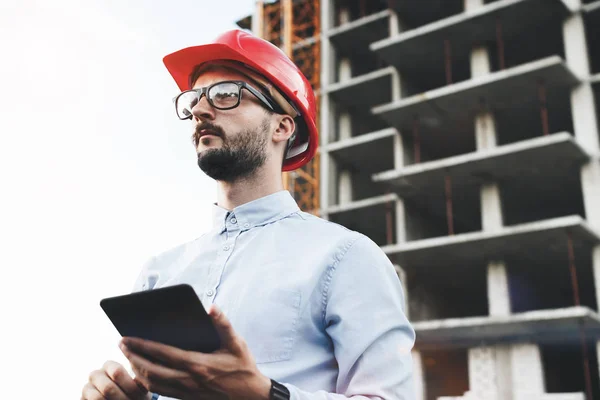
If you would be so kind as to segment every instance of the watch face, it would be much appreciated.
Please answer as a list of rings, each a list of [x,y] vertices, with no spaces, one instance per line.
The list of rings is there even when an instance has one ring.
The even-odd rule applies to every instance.
[[[286,386],[283,385],[273,380],[271,380],[272,386],[271,385],[270,398],[272,400],[289,400],[290,398],[290,393]]]

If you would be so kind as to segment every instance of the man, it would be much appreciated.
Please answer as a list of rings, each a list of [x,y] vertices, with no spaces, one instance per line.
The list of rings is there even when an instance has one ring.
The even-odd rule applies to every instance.
[[[392,265],[380,248],[366,236],[300,211],[290,194],[283,189],[281,171],[298,168],[313,158],[317,145],[315,97],[308,81],[297,68],[277,47],[248,33],[236,30],[221,35],[213,44],[187,48],[164,57],[165,65],[183,92],[174,100],[179,119],[191,119],[194,125],[193,139],[200,169],[219,183],[212,230],[198,239],[157,256],[145,265],[133,290],[144,290],[184,283],[192,285],[210,315],[222,339],[222,349],[210,354],[196,353],[138,339],[124,338],[120,346],[136,375],[133,380],[119,364],[108,361],[102,369],[93,372],[83,391],[83,398],[128,399],[157,398],[206,399],[236,399],[413,399],[411,355],[415,333],[404,315],[402,288]]]

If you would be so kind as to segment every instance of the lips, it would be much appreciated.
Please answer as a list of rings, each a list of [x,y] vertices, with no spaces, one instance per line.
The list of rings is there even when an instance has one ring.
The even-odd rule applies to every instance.
[[[218,136],[218,135],[215,131],[208,129],[202,129],[199,133],[198,131],[200,137],[208,135]]]
[[[218,137],[225,141],[224,134],[221,128],[205,121],[201,124],[199,124],[194,128],[193,141],[197,147],[201,140],[204,136],[213,136]],[[211,138],[208,138],[201,141],[205,142]]]

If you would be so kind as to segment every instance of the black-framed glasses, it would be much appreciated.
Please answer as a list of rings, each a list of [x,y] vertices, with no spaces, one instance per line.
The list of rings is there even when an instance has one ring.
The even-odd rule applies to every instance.
[[[242,89],[246,89],[261,101],[270,110],[277,113],[282,113],[283,111],[279,105],[271,98],[263,94],[250,85],[243,81],[221,81],[205,87],[188,90],[181,93],[173,99],[175,106],[177,115],[181,120],[192,119],[192,108],[199,102],[203,95],[205,95],[210,105],[215,108],[221,110],[228,110],[239,106],[242,96]]]

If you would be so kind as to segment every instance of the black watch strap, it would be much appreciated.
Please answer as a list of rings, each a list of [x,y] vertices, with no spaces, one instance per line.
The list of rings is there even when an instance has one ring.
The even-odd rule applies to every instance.
[[[289,400],[290,398],[290,393],[286,386],[283,385],[271,379],[271,387],[269,399],[272,400]]]

